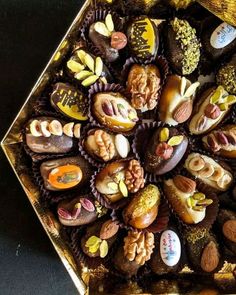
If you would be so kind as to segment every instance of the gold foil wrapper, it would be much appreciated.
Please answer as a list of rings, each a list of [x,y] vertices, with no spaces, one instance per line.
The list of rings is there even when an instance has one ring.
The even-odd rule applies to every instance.
[[[21,146],[22,140],[21,129],[25,121],[30,118],[32,111],[32,105],[37,97],[38,98],[45,87],[51,80],[51,74],[56,66],[59,65],[64,56],[74,43],[76,34],[86,12],[88,8],[95,4],[93,0],[86,0],[82,8],[78,14],[55,52],[33,88],[21,109],[6,134],[1,143],[2,148],[6,155],[34,210],[51,241],[61,260],[67,270],[77,289],[80,294],[104,294],[104,284],[110,279],[108,270],[104,268],[100,268],[95,271],[91,271],[82,265],[79,265],[75,262],[71,252],[66,243],[63,239],[60,232],[61,226],[55,217],[51,212],[44,208],[40,201],[38,188],[33,182],[29,170],[24,162],[24,158],[21,154],[22,151]],[[224,279],[231,278],[236,266],[226,262],[222,270],[216,275],[216,279],[220,279],[223,275]],[[136,0],[137,5],[141,4],[146,6],[147,10],[157,1],[143,0]],[[192,270],[186,266],[180,273],[192,273]]]

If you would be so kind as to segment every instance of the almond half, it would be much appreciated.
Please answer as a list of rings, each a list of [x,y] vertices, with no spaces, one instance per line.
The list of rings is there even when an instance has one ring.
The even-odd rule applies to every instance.
[[[173,119],[179,123],[182,123],[186,121],[190,116],[192,112],[192,101],[188,100],[183,102],[179,105],[176,108],[173,113]]]

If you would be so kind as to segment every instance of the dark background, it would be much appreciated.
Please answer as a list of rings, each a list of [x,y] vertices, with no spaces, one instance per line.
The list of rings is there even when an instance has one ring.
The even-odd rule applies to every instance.
[[[2,138],[21,107],[31,89],[81,7],[84,1],[80,0],[0,0],[0,127],[0,138]],[[0,150],[0,294],[6,295],[17,294],[21,295],[68,294],[78,294],[71,280],[42,227],[19,183],[1,149]]]

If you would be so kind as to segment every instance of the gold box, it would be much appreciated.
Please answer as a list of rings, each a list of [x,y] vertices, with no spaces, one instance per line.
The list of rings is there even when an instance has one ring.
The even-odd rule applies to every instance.
[[[60,224],[51,212],[44,208],[40,202],[39,197],[39,191],[37,187],[32,181],[30,174],[25,167],[23,159],[21,156],[21,145],[22,141],[21,130],[23,124],[31,114],[31,107],[36,98],[39,97],[44,88],[50,81],[50,76],[54,69],[60,62],[63,57],[70,49],[70,44],[72,44],[75,39],[76,32],[82,21],[85,13],[91,6],[94,0],[86,0],[55,52],[42,73],[26,100],[18,114],[1,142],[1,146],[26,194],[33,208],[52,243],[66,269],[80,294],[89,294],[89,281],[92,276],[95,280],[103,277],[104,269],[99,273],[91,273],[88,269],[76,264],[70,250],[60,234]],[[231,279],[233,270],[235,269],[235,264],[226,263],[220,272],[214,276],[222,276],[226,279]],[[102,290],[97,282],[95,294]],[[188,268],[186,270],[188,273]]]

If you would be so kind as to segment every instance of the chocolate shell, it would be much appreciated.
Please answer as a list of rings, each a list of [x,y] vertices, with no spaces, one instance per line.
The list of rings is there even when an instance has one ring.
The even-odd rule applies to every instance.
[[[41,175],[44,181],[44,185],[46,189],[54,191],[59,191],[85,185],[89,180],[91,176],[92,172],[91,167],[88,162],[79,156],[71,157],[55,159],[44,162],[41,164],[40,169]]]
[[[158,128],[154,133],[147,147],[147,151],[145,155],[144,164],[144,169],[147,171],[156,175],[162,175],[170,171],[175,168],[180,161],[184,155],[187,149],[188,141],[187,137],[174,128]],[[160,140],[160,136],[163,129],[169,129],[168,133],[169,135],[166,141],[168,141],[167,143],[163,141],[164,140]],[[177,141],[181,136],[182,140],[176,145],[172,146],[168,144],[172,138],[175,137]]]

